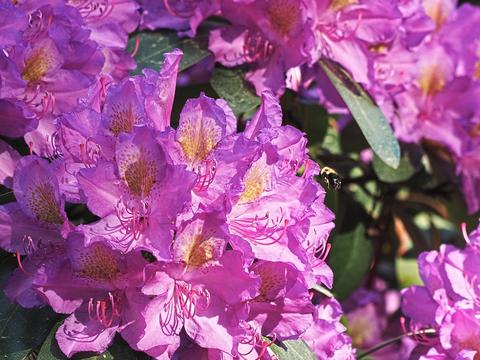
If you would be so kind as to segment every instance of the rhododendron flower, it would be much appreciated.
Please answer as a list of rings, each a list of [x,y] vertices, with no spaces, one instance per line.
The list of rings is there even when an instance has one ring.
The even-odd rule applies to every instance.
[[[0,130],[3,135],[14,137],[20,137],[26,134],[26,143],[32,143],[32,150],[44,156],[50,156],[48,149],[54,141],[54,117],[61,113],[73,110],[77,104],[77,99],[86,95],[89,87],[99,74],[107,74],[119,79],[124,77],[135,67],[135,63],[130,55],[125,52],[128,39],[128,33],[134,31],[138,24],[139,18],[136,1],[107,2],[73,1],[65,2],[45,2],[23,1],[18,3],[2,2],[0,9],[2,35],[0,39],[0,72],[2,80],[0,95],[0,107],[5,126]]]
[[[160,72],[146,69],[143,74],[116,82],[112,76],[101,76],[87,90],[75,109],[64,113],[49,124],[40,120],[40,127],[49,127],[53,140],[47,149],[49,161],[34,154],[20,159],[7,145],[0,159],[5,166],[0,175],[4,185],[12,185],[17,202],[0,207],[1,247],[16,253],[19,267],[8,282],[6,293],[13,300],[29,308],[48,304],[57,312],[70,315],[57,331],[56,338],[62,351],[68,356],[83,351],[101,352],[107,348],[117,332],[134,348],[157,358],[169,358],[188,353],[208,354],[230,358],[271,358],[268,348],[274,340],[299,339],[318,319],[308,290],[319,282],[331,288],[333,275],[325,260],[329,250],[328,236],[333,227],[333,215],[324,204],[325,191],[314,179],[320,169],[308,156],[305,134],[290,126],[282,126],[282,112],[278,101],[270,90],[262,93],[262,104],[243,131],[238,131],[236,118],[226,101],[209,98],[204,94],[185,103],[176,129],[172,127],[170,119],[181,52],[177,50],[165,55],[165,61]],[[73,225],[66,216],[65,202],[84,204],[98,218],[87,224]]]
[[[472,234],[472,240],[467,236],[465,227],[463,229],[467,244],[464,250],[448,245],[441,245],[439,251],[423,252],[418,259],[420,274],[426,286],[414,286],[402,291],[402,310],[410,319],[410,327],[415,331],[428,328],[435,330],[435,336],[417,335],[416,338],[421,345],[414,352],[417,357],[426,359],[435,354],[442,358],[449,359],[477,359],[480,352],[480,325],[478,317],[480,309],[479,302],[480,296],[478,282],[480,271],[480,266],[478,260],[478,230]]]
[[[340,322],[342,311],[340,304],[334,298],[326,298],[319,303],[316,307],[315,318],[314,324],[303,334],[302,339],[309,345],[313,352],[317,355],[319,359],[354,360],[356,351],[352,347],[351,339],[344,333],[346,329]]]

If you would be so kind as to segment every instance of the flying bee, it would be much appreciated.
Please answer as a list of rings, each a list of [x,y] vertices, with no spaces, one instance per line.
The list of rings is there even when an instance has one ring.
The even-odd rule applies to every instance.
[[[337,191],[341,188],[341,184],[342,180],[341,176],[332,168],[326,166],[321,169],[320,177],[321,176],[322,181],[327,187],[329,189],[331,188]]]

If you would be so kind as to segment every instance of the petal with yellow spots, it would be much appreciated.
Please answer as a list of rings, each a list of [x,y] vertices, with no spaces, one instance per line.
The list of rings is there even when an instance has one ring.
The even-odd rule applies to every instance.
[[[49,225],[58,226],[64,223],[66,219],[66,215],[64,211],[64,202],[60,195],[58,181],[47,161],[34,156],[26,156],[20,160],[14,174],[14,190],[15,196],[22,210],[30,217],[44,224]]]
[[[24,80],[30,83],[35,83],[42,80],[46,76],[53,73],[55,70],[59,69],[63,62],[63,58],[52,40],[48,39],[44,39],[39,42],[29,51],[27,51],[24,61],[24,67],[21,75]]]
[[[185,161],[189,166],[193,166],[202,162],[208,158],[221,139],[228,135],[228,129],[233,129],[229,122],[234,121],[225,111],[215,100],[206,96],[202,93],[199,98],[188,100],[181,112],[179,126],[176,132],[175,139],[181,146]]]
[[[123,133],[130,133],[135,126],[143,125],[145,122],[145,116],[143,108],[137,96],[135,86],[132,81],[128,80],[120,84],[110,87],[107,94],[103,111],[104,119],[104,123],[107,128],[115,137]]]
[[[177,235],[173,244],[173,248],[174,260],[185,265],[187,270],[206,266],[211,262],[219,259],[222,255],[225,249],[228,239],[227,231],[225,221],[219,213],[200,213],[193,219],[187,223]]]
[[[147,128],[138,128],[131,134],[123,134],[119,137],[116,148],[116,157],[119,174],[127,188],[130,195],[138,199],[145,199],[150,196],[155,185],[163,178],[166,162],[165,154],[160,146],[156,141],[153,133]]]

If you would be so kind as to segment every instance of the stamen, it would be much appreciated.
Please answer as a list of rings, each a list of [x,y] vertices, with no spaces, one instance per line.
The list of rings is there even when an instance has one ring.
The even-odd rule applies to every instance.
[[[108,17],[111,13],[113,11],[114,5],[110,4],[108,0],[103,0],[93,1],[87,0],[83,3],[76,7],[86,22],[93,22],[100,21]]]
[[[274,334],[271,341],[267,341],[263,340],[261,333],[248,323],[242,321],[241,326],[247,331],[245,336],[241,341],[240,339],[240,344],[249,346],[250,348],[246,353],[242,353],[237,348],[237,353],[242,360],[250,359],[249,355],[257,348],[258,357],[254,360],[261,360],[267,349],[271,345],[276,341],[276,337]]]
[[[461,224],[461,228],[462,234],[466,243],[469,245],[471,244],[467,230],[466,223],[464,222],[462,223]]]
[[[207,190],[209,186],[213,181],[216,173],[216,161],[214,160],[207,159],[204,164],[205,170],[204,168],[203,174],[200,166],[195,172],[197,173],[197,178],[196,183],[193,189],[193,191],[197,193]]]
[[[23,265],[22,266],[21,256],[19,252],[20,251],[16,251],[16,256],[17,262],[19,267],[22,272],[29,276],[32,276],[33,274],[25,269]]]
[[[185,283],[186,282],[175,281],[172,297],[164,305],[164,309],[166,313],[165,318],[160,313],[160,324],[163,333],[168,336],[175,335],[180,324],[182,322],[186,319],[190,319],[194,317],[198,310],[206,310],[210,304],[210,294],[208,290],[204,288],[198,289],[194,289],[191,284]]]
[[[284,237],[289,221],[288,219],[283,220],[283,211],[280,218],[275,220],[271,219],[268,211],[262,218],[257,215],[253,218],[248,218],[248,217],[232,220],[229,224],[232,230],[236,232],[253,243],[259,245],[271,245],[278,242]],[[279,235],[275,236],[278,232],[282,232]]]
[[[258,32],[253,33],[247,30],[245,41],[243,48],[244,57],[246,62],[250,63],[258,61],[263,61],[270,57],[274,50],[274,46],[267,40]]]
[[[135,47],[130,56],[132,57],[130,58],[134,58],[137,53],[139,49],[140,40],[138,36],[135,36]]]
[[[110,291],[108,294],[108,299],[95,301],[93,298],[90,298],[88,304],[88,315],[90,320],[96,320],[105,328],[110,327],[117,316],[121,315],[120,314],[118,300]],[[110,314],[108,315],[109,310],[110,310]]]

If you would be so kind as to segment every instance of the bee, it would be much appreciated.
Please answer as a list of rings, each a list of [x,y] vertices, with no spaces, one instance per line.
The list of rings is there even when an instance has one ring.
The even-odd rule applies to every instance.
[[[321,170],[320,176],[321,176],[322,181],[327,187],[329,189],[331,188],[337,191],[341,188],[341,184],[342,180],[341,176],[333,169],[330,167],[324,166]]]

